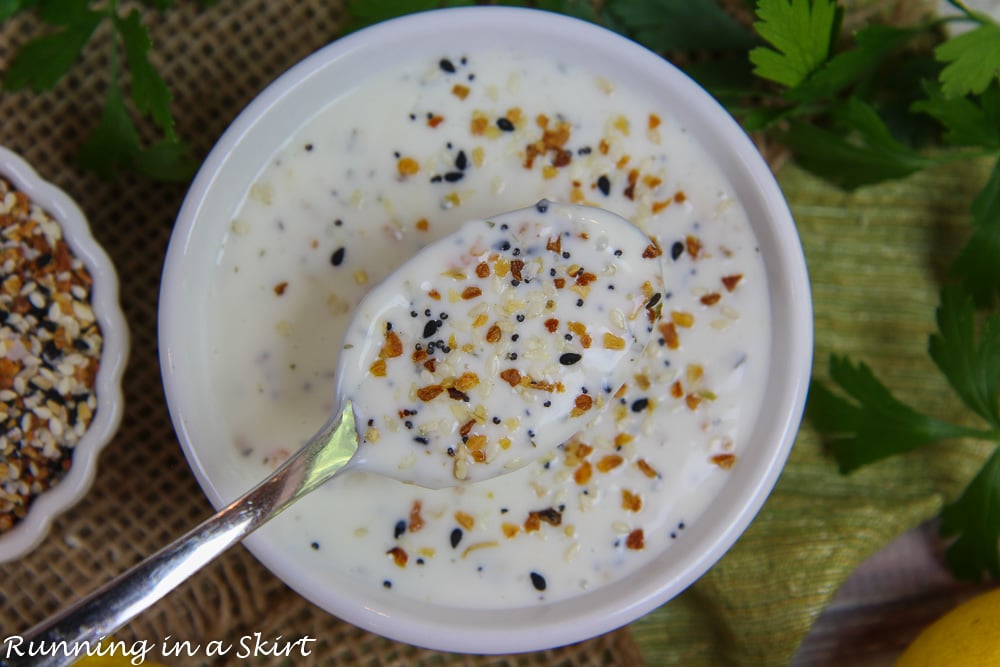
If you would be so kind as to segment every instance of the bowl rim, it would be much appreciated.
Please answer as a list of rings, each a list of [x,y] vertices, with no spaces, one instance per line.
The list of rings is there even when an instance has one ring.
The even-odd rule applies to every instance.
[[[557,38],[576,44],[598,44],[660,73],[661,77],[684,90],[687,106],[698,107],[706,122],[725,136],[732,157],[742,165],[779,233],[772,239],[782,263],[781,302],[797,306],[789,314],[790,344],[781,351],[794,368],[785,372],[781,415],[770,432],[776,443],[753,469],[753,485],[739,496],[739,511],[730,514],[725,529],[711,531],[698,558],[681,566],[674,577],[651,591],[635,591],[612,607],[579,605],[580,596],[568,599],[575,615],[570,623],[549,616],[543,632],[517,632],[506,626],[491,627],[476,610],[463,610],[462,621],[476,625],[470,632],[442,632],[442,623],[433,612],[404,616],[355,601],[331,603],[313,578],[281,563],[281,551],[255,534],[244,542],[253,554],[294,590],[322,608],[355,625],[396,640],[440,650],[475,653],[507,653],[546,649],[586,639],[625,625],[679,594],[707,571],[732,546],[754,518],[777,481],[792,446],[802,415],[812,362],[812,308],[805,259],[788,206],[767,164],[743,129],[708,93],[665,59],[642,46],[603,27],[573,17],[535,9],[481,6],[424,11],[377,24],[337,39],[296,64],[266,87],[237,117],[216,143],[192,184],[179,213],[164,265],[160,302],[161,369],[171,415],[186,457],[205,493],[217,508],[225,502],[201,464],[178,399],[185,393],[171,359],[181,330],[166,314],[176,311],[184,295],[175,288],[184,272],[183,257],[203,205],[230,153],[283,96],[306,84],[313,75],[351,53],[373,48],[370,44],[387,43],[445,32],[445,19],[451,29],[475,26],[495,30],[522,21],[540,22]]]
[[[73,252],[83,263],[93,279],[91,305],[102,333],[102,350],[95,385],[97,408],[90,426],[74,448],[72,465],[67,473],[58,483],[34,499],[25,518],[0,537],[0,563],[15,560],[24,556],[36,547],[47,535],[55,518],[75,505],[89,490],[95,478],[99,454],[112,438],[120,425],[124,409],[124,402],[121,384],[129,352],[129,331],[119,301],[119,282],[114,266],[109,257],[93,236],[85,215],[73,199],[54,184],[42,178],[28,162],[11,150],[0,145],[0,175],[8,180],[59,223],[65,240]]]

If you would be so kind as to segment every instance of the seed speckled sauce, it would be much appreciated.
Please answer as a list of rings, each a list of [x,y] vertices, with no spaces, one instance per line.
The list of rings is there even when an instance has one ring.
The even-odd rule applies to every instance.
[[[361,438],[356,461],[368,471],[434,488],[491,478],[513,471],[548,454],[579,431],[603,409],[634,372],[638,359],[654,334],[662,305],[663,283],[659,249],[640,230],[613,213],[588,206],[557,204],[543,200],[534,206],[462,225],[457,231],[427,247],[368,294],[358,307],[345,340],[340,373],[341,395],[352,399]]]
[[[231,435],[231,446],[205,455],[215,483],[235,497],[275,467],[335,411],[338,353],[354,309],[371,289],[421,249],[471,220],[532,206],[541,199],[601,207],[632,221],[663,250],[662,316],[636,370],[604,411],[580,433],[537,462],[495,479],[433,490],[354,470],[309,495],[262,530],[307,574],[330,585],[365,585],[414,600],[468,607],[512,607],[568,598],[625,577],[678,544],[741,463],[765,386],[771,350],[766,275],[746,212],[721,170],[655,91],[631,89],[578,65],[512,49],[441,53],[429,44],[425,55],[415,55],[356,86],[309,120],[263,168],[230,224],[212,285],[207,359],[213,380],[213,412]],[[581,346],[588,332],[577,321],[560,321],[559,332]],[[444,293],[438,313],[455,308]]]

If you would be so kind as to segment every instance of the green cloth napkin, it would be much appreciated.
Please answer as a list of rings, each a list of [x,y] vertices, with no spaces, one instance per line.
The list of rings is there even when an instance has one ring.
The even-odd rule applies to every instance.
[[[810,627],[842,583],[862,561],[902,533],[937,515],[944,504],[957,496],[986,459],[990,446],[974,443],[945,443],[878,463],[847,476],[842,475],[806,419],[779,482],[755,521],[732,549],[710,572],[683,594],[631,626],[649,666],[788,665]],[[989,171],[984,162],[934,169],[903,180],[845,193],[791,165],[780,172],[779,180],[796,220],[809,267],[815,314],[815,376],[824,379],[831,352],[867,362],[900,399],[942,418],[960,420],[966,415],[926,353],[927,337],[935,329],[934,314],[946,269],[969,234],[968,211],[972,198],[985,182]]]

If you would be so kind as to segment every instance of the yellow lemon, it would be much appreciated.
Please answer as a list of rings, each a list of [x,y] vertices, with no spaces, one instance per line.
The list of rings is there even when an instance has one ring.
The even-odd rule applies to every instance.
[[[895,667],[995,667],[1000,665],[1000,588],[970,599],[952,610],[923,630],[897,661]]]

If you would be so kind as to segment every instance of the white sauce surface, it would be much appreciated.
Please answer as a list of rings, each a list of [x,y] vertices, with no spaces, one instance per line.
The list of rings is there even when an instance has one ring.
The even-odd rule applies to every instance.
[[[641,91],[626,90],[573,66],[508,52],[441,53],[442,61],[412,61],[363,82],[305,125],[263,169],[220,248],[217,278],[209,287],[216,310],[207,330],[220,417],[231,434],[231,467],[251,487],[323,424],[334,407],[337,354],[353,309],[367,291],[422,247],[470,220],[533,205],[539,199],[597,205],[632,220],[662,247],[665,283],[661,323],[636,372],[602,417],[548,459],[497,479],[449,489],[429,490],[359,471],[343,475],[295,505],[266,529],[311,572],[335,571],[409,598],[470,607],[512,607],[569,597],[622,577],[670,548],[719,491],[747,443],[765,383],[770,332],[764,268],[744,211],[716,166],[667,109],[654,107]]]

